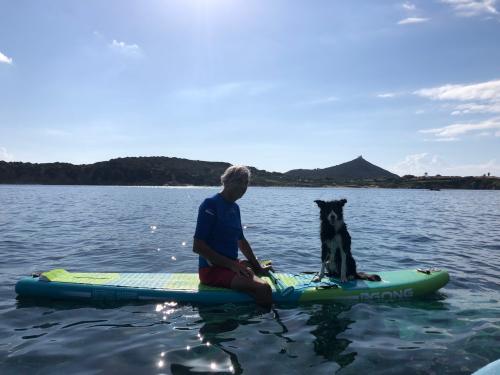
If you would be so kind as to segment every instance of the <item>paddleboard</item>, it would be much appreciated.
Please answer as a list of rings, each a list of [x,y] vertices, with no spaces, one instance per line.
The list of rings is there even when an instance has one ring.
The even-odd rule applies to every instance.
[[[169,301],[211,304],[252,302],[252,298],[246,294],[233,291],[229,289],[212,287],[200,284],[197,273],[128,273],[70,272],[61,268],[23,278],[17,282],[15,289],[19,297],[32,297],[65,300],[122,302],[145,301]],[[278,302],[300,303],[307,302],[324,302],[340,300],[361,301],[391,300],[418,297],[433,293],[444,286],[449,280],[449,272],[434,269],[426,270],[403,270],[376,272],[383,280],[378,282],[373,281],[357,280],[342,283],[337,279],[325,277],[320,283],[312,282],[313,274],[301,274],[277,273],[273,275],[279,282],[268,277],[262,277],[273,288],[273,301]],[[288,293],[283,293],[285,287]]]
[[[481,368],[473,373],[472,375],[496,375],[500,374],[500,359],[497,360]]]

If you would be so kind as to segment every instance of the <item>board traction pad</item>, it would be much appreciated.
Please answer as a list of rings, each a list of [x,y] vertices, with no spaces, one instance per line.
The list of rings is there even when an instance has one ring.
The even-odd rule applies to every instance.
[[[75,284],[96,285],[153,289],[197,291],[202,290],[207,290],[230,291],[229,289],[213,287],[200,284],[198,274],[192,273],[75,273],[69,272],[63,269],[57,269],[42,273],[42,277],[48,282],[71,283]],[[277,277],[284,283],[286,287],[302,285],[311,283],[312,275],[277,274]],[[273,289],[274,285],[268,277],[262,277]]]

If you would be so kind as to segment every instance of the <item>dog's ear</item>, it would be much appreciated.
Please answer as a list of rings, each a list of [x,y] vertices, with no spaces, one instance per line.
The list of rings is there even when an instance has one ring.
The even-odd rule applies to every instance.
[[[324,207],[325,203],[324,201],[320,200],[316,200],[314,201],[320,208]]]
[[[340,201],[343,207],[345,204],[346,202],[347,204],[347,200],[345,199],[341,199]]]

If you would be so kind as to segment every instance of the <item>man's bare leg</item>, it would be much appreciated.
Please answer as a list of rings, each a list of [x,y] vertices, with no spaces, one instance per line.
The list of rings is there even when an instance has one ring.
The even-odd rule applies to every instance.
[[[256,303],[262,306],[266,307],[270,307],[272,304],[272,290],[270,286],[265,281],[254,275],[252,278],[236,275],[233,279],[231,283],[231,289],[237,290],[251,295],[255,299]]]

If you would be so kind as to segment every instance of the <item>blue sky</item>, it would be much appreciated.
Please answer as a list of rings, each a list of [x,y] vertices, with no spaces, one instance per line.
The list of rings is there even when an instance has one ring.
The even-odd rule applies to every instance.
[[[500,177],[500,5],[491,0],[381,1],[285,1],[251,0],[50,1],[0,0],[0,159],[10,161],[90,163],[125,156],[170,156],[245,164],[272,171],[285,171],[296,168],[325,168],[361,156],[373,163],[399,174],[481,175],[488,172]]]

